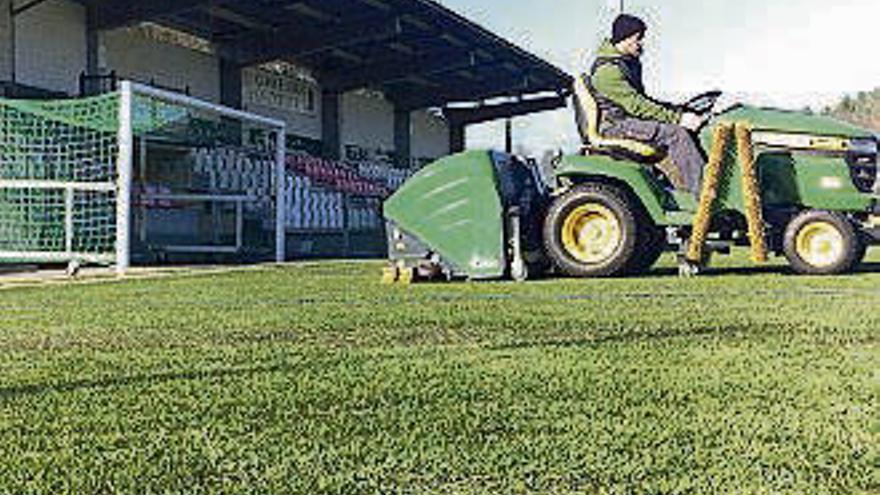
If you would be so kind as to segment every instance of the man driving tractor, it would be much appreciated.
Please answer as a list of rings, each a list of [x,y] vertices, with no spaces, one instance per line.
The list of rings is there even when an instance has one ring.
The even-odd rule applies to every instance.
[[[555,273],[584,278],[643,274],[666,252],[676,252],[682,275],[698,274],[712,253],[728,252],[735,246],[749,246],[753,261],[762,262],[772,253],[785,256],[796,273],[819,275],[850,273],[863,261],[868,245],[880,245],[880,201],[878,197],[878,140],[875,132],[822,116],[738,103],[718,112],[721,91],[709,91],[677,106],[647,97],[642,80],[640,58],[647,28],[644,22],[629,15],[615,20],[611,37],[602,46],[591,72],[571,81],[573,109],[583,146],[579,153],[558,156],[548,177],[529,161],[508,154],[475,150],[445,157],[418,173],[382,205],[388,225],[390,265],[385,273],[387,281],[410,281],[425,273],[441,274],[448,279],[528,279],[532,273]],[[713,153],[712,181],[703,202],[691,199],[700,192],[705,159],[701,145]]]
[[[628,139],[663,148],[679,173],[681,182],[685,189],[699,196],[704,165],[704,159],[701,151],[691,134],[699,129],[705,121],[705,117],[650,98],[646,93],[642,77],[641,57],[647,25],[641,19],[623,13],[614,20],[611,38],[603,42],[592,68],[587,84],[596,102],[599,115],[599,133],[608,137]]]

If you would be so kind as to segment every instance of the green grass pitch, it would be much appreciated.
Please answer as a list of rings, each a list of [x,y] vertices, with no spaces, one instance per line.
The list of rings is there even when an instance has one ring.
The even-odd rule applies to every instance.
[[[0,493],[256,493],[411,493],[415,494],[600,493],[880,493],[880,267],[838,279],[785,276],[781,269],[749,270],[742,254],[703,278],[679,280],[669,269],[639,279],[435,285],[392,287],[379,285],[379,264],[331,263],[94,285],[77,284],[0,290]]]

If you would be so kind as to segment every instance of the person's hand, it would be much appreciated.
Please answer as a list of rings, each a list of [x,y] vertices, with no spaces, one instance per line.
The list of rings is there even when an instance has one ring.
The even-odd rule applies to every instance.
[[[679,125],[693,132],[695,132],[701,128],[707,122],[709,118],[708,114],[704,115],[700,115],[695,113],[689,112],[684,112],[681,117]]]

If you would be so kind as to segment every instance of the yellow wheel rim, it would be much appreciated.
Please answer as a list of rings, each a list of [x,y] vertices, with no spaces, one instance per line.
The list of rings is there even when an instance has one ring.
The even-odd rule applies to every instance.
[[[594,203],[589,203],[574,209],[565,219],[562,229],[562,240],[564,248],[574,259],[587,264],[599,264],[613,256],[622,244],[623,238],[621,223],[617,217],[611,210],[600,204]]]
[[[843,257],[845,248],[844,238],[840,231],[832,224],[825,222],[816,222],[805,225],[799,232],[796,239],[796,252],[801,259],[814,267],[825,268],[833,265]]]

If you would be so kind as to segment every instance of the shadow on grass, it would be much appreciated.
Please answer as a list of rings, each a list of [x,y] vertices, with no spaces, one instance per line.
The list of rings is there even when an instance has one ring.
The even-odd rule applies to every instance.
[[[744,325],[729,325],[721,327],[704,327],[678,331],[667,330],[654,332],[625,332],[602,334],[601,330],[595,338],[547,339],[513,342],[486,348],[491,351],[500,351],[545,348],[555,348],[559,349],[580,348],[595,349],[610,344],[648,343],[680,338],[719,337],[730,337],[753,333],[757,333],[757,329]]]
[[[783,265],[772,265],[770,266],[725,267],[714,268],[710,267],[705,273],[699,276],[712,277],[717,277],[731,275],[742,275],[742,276],[775,274],[784,275],[793,277],[798,276],[791,267]],[[880,263],[862,263],[851,272],[832,276],[834,277],[849,277],[868,274],[880,274]]]
[[[697,276],[697,278],[714,278],[728,276],[755,276],[774,275],[797,276],[790,266],[783,265],[762,265],[723,267],[714,267],[710,265],[704,272]],[[646,273],[638,276],[645,279],[678,277],[678,268],[666,267],[656,268]],[[880,274],[880,263],[863,263],[850,273],[835,275],[838,277],[845,277],[857,275],[874,274]]]
[[[242,377],[282,372],[293,371],[295,367],[290,365],[259,366],[250,368],[241,368],[206,370],[196,370],[112,377],[101,379],[88,379],[59,383],[39,383],[0,388],[0,400],[14,399],[24,396],[75,392],[86,389],[108,389],[124,387],[131,387],[148,384],[152,385],[180,381],[198,381]]]
[[[765,266],[718,267],[709,267],[697,277],[721,277],[734,275],[739,276],[757,276],[787,274],[793,274],[789,268],[782,266]]]
[[[786,267],[778,266],[723,267],[710,267],[706,269],[695,278],[708,277],[714,277],[736,275],[746,276],[791,273]],[[626,276],[612,277],[614,279],[658,279],[679,278],[679,270],[675,267],[662,267],[658,268],[654,268],[642,274]],[[560,280],[580,280],[576,277],[570,277],[560,274],[551,274],[529,280],[536,281],[550,282]]]
[[[864,263],[859,267],[857,268],[856,273],[863,274],[876,274],[880,273],[880,263],[873,262],[871,263]]]
[[[759,276],[774,275],[797,276],[788,265],[772,264],[770,265],[733,266],[708,267],[695,278],[717,278],[727,276]],[[677,267],[665,267],[654,268],[642,274],[626,277],[612,277],[619,279],[655,279],[678,278],[679,272]],[[858,267],[851,273],[835,275],[841,277],[869,274],[880,274],[880,263],[864,263]],[[556,273],[549,273],[531,277],[527,282],[551,282],[565,280],[576,281],[581,279]],[[450,282],[443,280],[428,280],[417,282],[419,287],[440,287],[465,284],[465,280],[457,280]],[[478,282],[486,286],[512,284],[511,280],[488,280]]]

